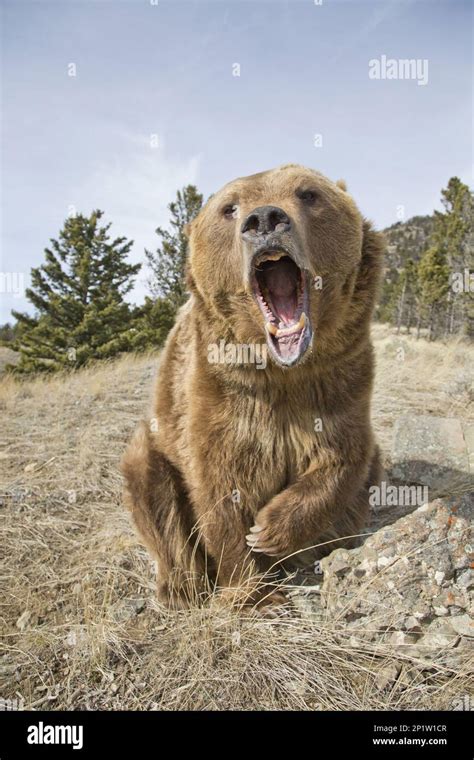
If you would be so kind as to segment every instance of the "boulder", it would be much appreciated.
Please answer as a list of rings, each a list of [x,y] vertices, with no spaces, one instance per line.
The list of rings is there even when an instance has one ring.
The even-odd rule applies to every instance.
[[[469,457],[474,453],[474,432],[472,426],[466,426],[465,430],[457,418],[444,418],[422,415],[406,416],[399,417],[394,426],[394,436],[392,452],[392,478],[397,481],[422,485],[429,488],[432,496],[450,493],[454,487],[471,482],[474,471],[470,471]]]
[[[369,535],[362,546],[351,550],[338,549],[320,561],[318,568],[323,575],[300,575],[291,597],[301,616],[325,625],[329,623],[354,646],[369,642],[383,644],[394,651],[394,658],[400,653],[418,651],[428,657],[474,648],[474,589],[472,565],[474,558],[474,548],[470,532],[474,510],[474,494],[465,493],[456,498],[435,500]]]

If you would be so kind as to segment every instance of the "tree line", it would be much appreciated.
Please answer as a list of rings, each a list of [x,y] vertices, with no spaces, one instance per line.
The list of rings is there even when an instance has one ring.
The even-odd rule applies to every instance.
[[[59,234],[44,251],[44,263],[31,270],[31,284],[25,295],[35,309],[33,315],[12,310],[16,323],[0,326],[0,343],[20,352],[19,362],[11,370],[17,373],[49,372],[61,369],[81,367],[93,360],[108,359],[124,352],[161,348],[174,322],[177,311],[187,298],[185,275],[187,248],[185,227],[197,215],[203,204],[203,197],[194,185],[188,185],[177,192],[176,198],[168,207],[170,214],[170,229],[156,228],[159,244],[154,251],[144,250],[149,272],[148,293],[142,306],[134,306],[125,299],[142,267],[142,263],[132,264],[127,260],[134,242],[123,237],[111,238],[110,223],[104,224],[102,210],[95,210],[88,216],[77,214],[68,218]],[[410,245],[403,229],[396,245],[396,261],[388,268],[376,317],[395,326],[397,330],[423,332],[431,340],[459,333],[472,338],[474,334],[474,249],[473,228],[474,200],[471,190],[454,176],[440,195],[445,210],[428,217],[429,229],[421,245]]]
[[[430,340],[446,338],[455,334],[460,334],[472,339],[474,335],[474,199],[472,191],[456,177],[452,177],[440,194],[444,211],[435,211],[430,221],[430,232],[420,251],[410,245],[410,230],[398,241],[395,266],[389,267],[385,279],[380,303],[377,313],[378,318],[395,326],[398,332],[404,328],[408,334],[413,329],[417,337],[422,333]]]
[[[123,237],[112,238],[110,234],[111,223],[104,224],[102,210],[95,210],[88,216],[77,214],[68,218],[59,234],[44,251],[45,262],[31,271],[31,284],[25,295],[34,308],[34,314],[11,311],[17,323],[4,325],[0,331],[0,341],[21,354],[18,364],[7,368],[16,373],[48,372],[69,368],[78,368],[93,360],[108,359],[124,352],[160,348],[173,324],[177,311],[187,298],[185,286],[185,268],[187,244],[184,229],[202,207],[203,197],[192,184],[177,192],[176,200],[169,204],[170,229],[156,228],[159,243],[155,251],[145,251],[150,273],[148,284],[150,294],[140,306],[131,305],[126,299],[143,265],[127,261],[133,242]]]

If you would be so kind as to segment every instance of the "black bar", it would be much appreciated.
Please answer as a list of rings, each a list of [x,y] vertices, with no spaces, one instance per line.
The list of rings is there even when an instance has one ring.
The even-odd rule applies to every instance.
[[[220,756],[231,750],[253,755],[261,747],[267,754],[274,749],[290,751],[292,755],[309,749],[318,759],[329,753],[339,758],[342,753],[364,753],[374,757],[399,756],[407,754],[411,757],[424,758],[456,757],[456,760],[472,759],[472,713],[466,711],[438,712],[207,712],[80,712],[0,711],[0,760],[16,760],[23,757],[106,758],[112,753],[133,758],[150,753],[160,756],[188,751],[194,755],[197,751],[214,752]],[[50,739],[68,743],[49,744]]]

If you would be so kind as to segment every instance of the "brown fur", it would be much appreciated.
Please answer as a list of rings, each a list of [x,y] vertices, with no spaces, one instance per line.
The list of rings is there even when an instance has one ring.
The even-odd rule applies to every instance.
[[[368,486],[379,481],[379,463],[370,423],[370,401],[373,372],[370,321],[381,269],[383,239],[361,216],[342,182],[335,184],[318,173],[294,164],[233,181],[213,196],[190,226],[189,287],[192,295],[180,313],[162,354],[150,422],[140,424],[123,458],[127,504],[146,545],[159,564],[159,598],[176,606],[194,601],[207,584],[244,589],[251,603],[282,601],[263,585],[252,593],[255,578],[286,557],[322,543],[312,554],[313,559],[341,545],[353,545],[354,539],[338,540],[360,534],[368,514]],[[226,343],[265,344],[263,319],[249,288],[245,247],[240,234],[241,221],[255,208],[266,204],[280,207],[290,216],[303,260],[312,276],[322,276],[323,289],[310,292],[310,312],[314,330],[313,345],[298,365],[285,369],[270,360],[264,370],[250,364],[213,364],[208,362],[208,346],[224,339]],[[294,191],[303,185],[317,190],[317,201],[312,208],[303,207]],[[261,528],[258,539],[264,553],[251,552],[244,538],[254,524]],[[229,204],[239,205],[238,220],[224,217],[221,210]],[[315,432],[315,419],[322,419],[322,431]]]

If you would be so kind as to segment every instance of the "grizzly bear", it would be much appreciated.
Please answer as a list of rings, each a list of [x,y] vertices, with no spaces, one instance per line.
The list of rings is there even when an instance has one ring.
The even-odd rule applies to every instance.
[[[162,353],[150,419],[138,427],[124,456],[125,499],[141,537],[158,564],[158,598],[176,608],[199,602],[209,589],[217,589],[224,599],[262,609],[285,601],[283,591],[274,588],[276,573],[320,557],[337,547],[354,545],[368,518],[368,489],[380,480],[379,454],[371,428],[370,405],[374,363],[370,334],[370,323],[380,277],[384,245],[383,237],[363,218],[342,182],[333,182],[314,170],[292,164],[232,181],[211,197],[189,227],[188,286],[191,295],[179,314]]]

